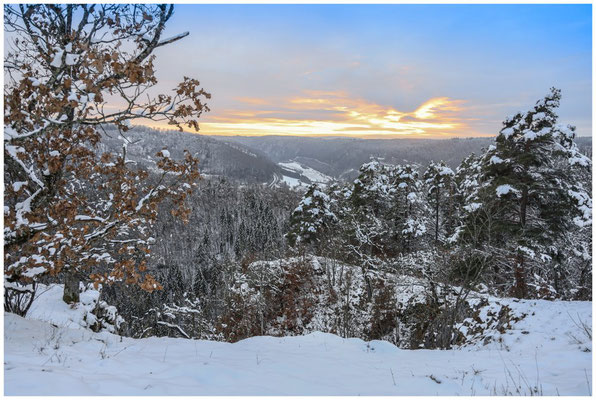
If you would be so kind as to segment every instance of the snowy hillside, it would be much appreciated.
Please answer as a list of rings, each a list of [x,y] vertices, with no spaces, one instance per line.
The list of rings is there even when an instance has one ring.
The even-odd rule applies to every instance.
[[[302,176],[306,178],[313,183],[320,183],[325,184],[332,180],[332,178],[312,168],[303,165],[297,162],[287,162],[285,163],[278,163],[279,166],[285,169],[298,173]]]
[[[60,290],[49,290],[44,295],[44,304],[33,307],[30,320],[5,313],[5,395],[506,395],[587,395],[591,393],[591,341],[582,327],[582,322],[591,325],[591,302],[576,302],[499,299],[518,315],[526,314],[525,318],[487,344],[480,343],[454,350],[402,350],[385,341],[365,342],[359,339],[344,339],[335,335],[317,332],[297,337],[255,337],[232,344],[219,342],[154,337],[143,339],[124,338],[106,332],[94,333],[73,323],[81,313],[60,305]]]
[[[306,187],[315,182],[323,187],[334,179],[317,170],[296,161],[291,161],[287,162],[278,163],[278,165],[284,173],[281,178],[281,180],[290,187],[294,188],[299,187]]]

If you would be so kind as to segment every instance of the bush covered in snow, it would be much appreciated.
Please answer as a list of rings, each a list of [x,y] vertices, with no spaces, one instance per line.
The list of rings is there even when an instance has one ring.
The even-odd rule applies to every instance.
[[[110,305],[102,299],[102,285],[95,288],[93,284],[80,285],[80,302],[68,305],[62,301],[63,286],[58,284],[43,285],[39,284],[37,288],[36,296],[27,316],[30,318],[44,320],[62,326],[89,329],[95,332],[105,331],[112,333],[119,333],[125,322],[115,306]]]
[[[306,255],[302,257],[250,263],[235,275],[225,309],[216,327],[226,341],[236,341],[253,336],[270,335],[277,336],[300,335],[318,331],[332,333],[345,337],[357,337],[367,340],[386,340],[403,348],[441,348],[476,340],[470,333],[483,335],[495,327],[495,323],[491,320],[483,326],[475,325],[473,330],[465,331],[471,320],[485,313],[508,313],[505,306],[502,310],[498,303],[490,303],[491,311],[483,308],[488,305],[487,296],[474,293],[458,309],[458,314],[454,321],[450,320],[459,293],[457,288],[435,285],[427,279],[381,271],[369,272],[374,294],[371,301],[367,301],[367,284],[363,278],[359,267],[347,264],[328,258]]]

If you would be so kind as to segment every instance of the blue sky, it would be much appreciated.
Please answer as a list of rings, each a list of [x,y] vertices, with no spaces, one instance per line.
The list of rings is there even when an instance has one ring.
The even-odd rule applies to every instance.
[[[156,64],[161,89],[171,87],[184,76],[196,77],[213,96],[210,113],[203,118],[202,134],[312,134],[437,137],[495,135],[504,118],[518,110],[527,109],[553,86],[562,88],[561,122],[576,124],[579,135],[591,135],[591,60],[592,42],[591,5],[178,5],[167,27],[166,36],[189,30],[190,36],[175,44],[158,50]]]

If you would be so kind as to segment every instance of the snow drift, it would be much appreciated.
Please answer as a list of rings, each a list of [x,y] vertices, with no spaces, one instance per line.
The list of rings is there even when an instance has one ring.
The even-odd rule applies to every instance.
[[[75,323],[80,311],[61,306],[58,290],[45,293],[44,305],[33,308],[29,319],[5,313],[5,395],[531,395],[587,395],[591,393],[591,339],[588,334],[591,323],[591,302],[577,302],[499,299],[517,314],[527,315],[486,344],[480,342],[453,350],[402,350],[385,341],[366,342],[359,339],[345,339],[335,335],[317,332],[297,337],[255,337],[234,343],[166,338],[131,339],[106,332],[94,333]]]

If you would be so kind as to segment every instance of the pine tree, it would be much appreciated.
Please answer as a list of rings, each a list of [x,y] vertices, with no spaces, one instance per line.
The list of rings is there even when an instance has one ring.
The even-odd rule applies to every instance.
[[[472,197],[478,201],[473,208],[491,208],[496,215],[493,227],[485,239],[501,250],[502,266],[513,265],[512,293],[519,297],[527,297],[534,280],[534,274],[545,275],[545,269],[559,265],[565,260],[566,250],[560,247],[573,231],[591,224],[591,198],[589,192],[576,178],[578,170],[591,168],[591,161],[580,153],[574,142],[575,127],[557,124],[557,110],[560,100],[560,90],[552,88],[549,95],[537,102],[533,109],[524,113],[518,113],[504,122],[504,126],[497,138],[494,146],[490,146],[482,158],[482,171],[478,188]]]
[[[444,241],[444,238],[450,236],[454,227],[453,215],[454,201],[454,172],[442,161],[438,163],[431,162],[428,167],[423,176],[426,189],[426,196],[430,207],[434,213],[434,239],[436,244]]]
[[[391,202],[394,189],[392,185],[390,173],[392,167],[382,164],[377,159],[362,165],[359,170],[359,176],[354,182],[350,192],[343,223],[345,227],[347,237],[346,248],[350,261],[360,265],[363,277],[366,284],[368,302],[372,299],[371,271],[375,270],[385,257],[386,243],[391,239],[388,213],[391,208]]]
[[[359,259],[381,255],[384,249],[384,244],[388,237],[389,229],[387,215],[391,207],[391,201],[394,190],[390,175],[391,167],[383,164],[376,160],[362,165],[359,170],[359,176],[354,182],[349,195],[348,210],[345,214],[349,219],[352,253]]]
[[[324,234],[337,219],[337,218],[330,208],[330,197],[322,191],[320,187],[316,184],[310,185],[299,204],[293,212],[290,221],[291,226],[290,231],[287,235],[288,240],[291,246],[304,245],[315,245],[320,242]]]
[[[422,182],[420,181],[417,166],[406,164],[404,165],[396,165],[391,168],[391,179],[392,185],[391,208],[389,217],[392,222],[392,237],[395,244],[393,253],[407,253],[422,247],[424,243],[423,238],[427,231],[427,217],[428,211],[425,206],[424,197],[422,194]]]
[[[465,158],[457,168],[455,172],[454,179],[455,190],[454,197],[454,208],[456,225],[454,231],[451,236],[447,238],[447,243],[456,243],[465,229],[466,225],[466,216],[477,209],[481,204],[477,197],[480,179],[482,172],[482,163],[480,157],[473,153]]]

